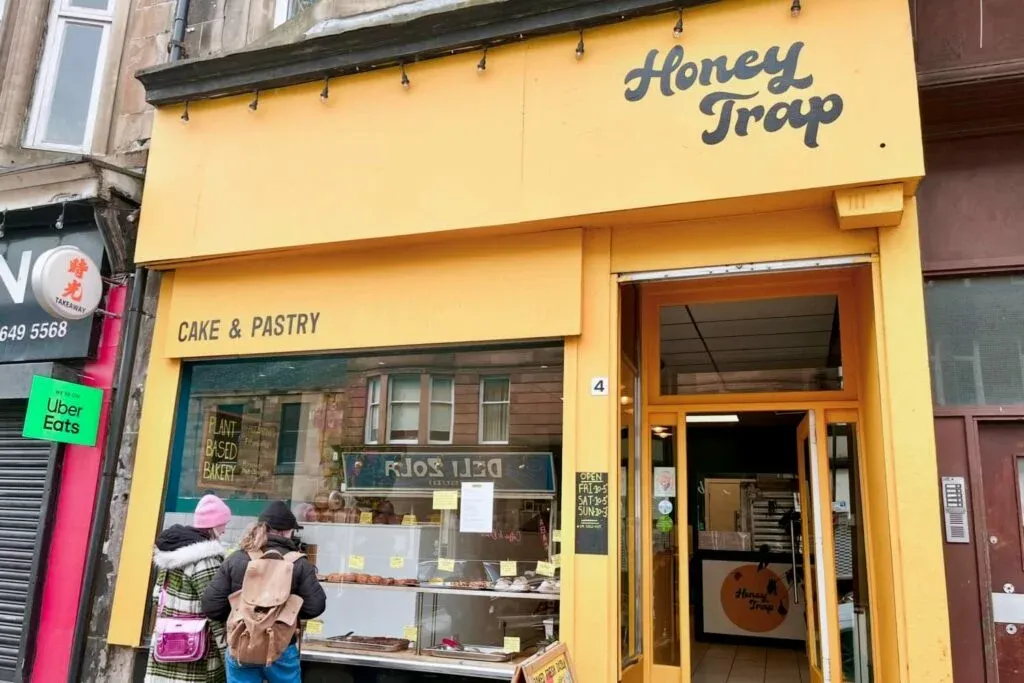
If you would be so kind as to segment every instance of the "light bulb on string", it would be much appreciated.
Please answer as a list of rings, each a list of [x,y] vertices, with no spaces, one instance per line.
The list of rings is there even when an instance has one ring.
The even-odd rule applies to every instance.
[[[673,30],[673,34],[674,38],[678,39],[682,36],[684,28],[683,21],[683,12],[680,8],[678,18]]]
[[[583,33],[582,29],[579,33],[579,41],[575,51],[575,55],[577,60],[582,60],[585,53],[585,49]]]
[[[793,0],[790,8],[791,16],[795,18],[799,16],[802,8],[800,0]]]
[[[183,123],[188,123],[190,119],[189,112],[189,101],[185,100],[183,112],[180,118]]]
[[[61,211],[54,225],[55,230],[62,230],[64,226],[64,222],[66,206],[66,203],[61,203]]]
[[[404,61],[401,65],[401,86],[407,90],[410,88],[411,83],[406,71]]]
[[[7,211],[5,208],[0,216],[0,238],[4,237],[4,231],[6,224],[6,219]]]
[[[485,47],[481,58],[476,67],[478,72],[482,73],[486,71],[487,67],[487,48]]]
[[[327,103],[329,98],[329,77],[324,77],[324,84],[320,94],[320,99],[322,103]]]
[[[254,91],[254,95],[253,99],[248,106],[250,110],[254,112],[257,111],[259,104],[259,90]]]

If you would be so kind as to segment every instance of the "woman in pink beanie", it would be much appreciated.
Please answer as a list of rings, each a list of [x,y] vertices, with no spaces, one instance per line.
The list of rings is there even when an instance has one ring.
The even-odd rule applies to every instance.
[[[231,518],[231,512],[226,503],[215,495],[205,495],[198,501],[191,526],[174,525],[164,530],[157,539],[154,560],[158,573],[154,594],[158,602],[157,617],[175,618],[182,617],[205,619],[201,603],[202,594],[208,584],[212,581],[224,559],[225,550],[219,540]],[[223,623],[207,622],[207,648],[203,656],[193,661],[157,661],[153,651],[159,636],[154,636],[145,678],[145,683],[176,683],[180,682],[225,683],[224,659],[226,640]]]

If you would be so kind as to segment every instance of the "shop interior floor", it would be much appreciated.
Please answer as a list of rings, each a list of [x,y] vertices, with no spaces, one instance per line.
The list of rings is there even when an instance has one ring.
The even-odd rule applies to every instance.
[[[691,683],[809,683],[810,679],[807,659],[804,652],[787,649],[693,643],[691,648],[693,667]]]

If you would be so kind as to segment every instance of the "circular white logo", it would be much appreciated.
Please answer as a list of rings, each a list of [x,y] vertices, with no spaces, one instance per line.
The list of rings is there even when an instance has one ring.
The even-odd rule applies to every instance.
[[[86,253],[73,246],[59,246],[42,253],[37,259],[32,270],[31,280],[35,297],[42,308],[55,317],[71,320],[79,320],[90,316],[98,308],[103,292],[103,284],[99,268]]]
[[[659,512],[663,515],[668,515],[672,512],[673,508],[672,502],[666,499],[663,499],[658,502],[657,507]]]

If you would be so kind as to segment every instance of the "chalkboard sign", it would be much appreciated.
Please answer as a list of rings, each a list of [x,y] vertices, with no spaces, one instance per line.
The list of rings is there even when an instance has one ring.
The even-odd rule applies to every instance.
[[[243,417],[239,414],[210,410],[206,414],[198,480],[200,487],[215,487],[234,488],[239,474],[239,453],[243,431]]]
[[[608,474],[604,472],[576,472],[575,552],[579,554],[608,555],[608,516],[609,496]]]

